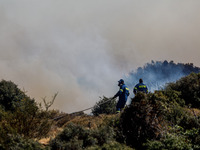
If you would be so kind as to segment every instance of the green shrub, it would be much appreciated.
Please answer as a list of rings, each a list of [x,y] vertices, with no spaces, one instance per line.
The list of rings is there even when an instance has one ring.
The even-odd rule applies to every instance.
[[[194,150],[199,150],[200,148],[200,128],[193,128],[189,130],[184,131],[186,132],[181,133],[188,138],[190,140],[191,140],[192,145]]]
[[[186,129],[189,130],[194,128],[198,128],[196,129],[200,128],[200,118],[198,117],[196,117],[187,112],[185,112],[183,116],[180,118],[182,118],[179,123],[178,125],[182,126],[186,131]]]
[[[185,107],[182,102],[182,99],[180,99],[181,96],[179,92],[169,89],[166,90],[157,92],[153,94],[152,95],[150,99],[151,101],[155,101],[152,99],[155,99],[160,102],[160,112],[165,120],[171,125],[179,125],[186,129],[197,128],[199,128],[200,126],[200,119],[197,118],[199,117],[192,115],[193,114],[189,113],[189,109]]]
[[[143,144],[147,150],[158,150],[162,149],[179,150],[189,150],[193,149],[194,150],[198,150],[200,147],[200,140],[199,129],[196,129],[194,128],[190,130],[186,130],[186,131],[180,126],[173,126],[175,127],[170,127],[168,132],[166,132],[164,136],[159,140],[148,140],[147,143]]]
[[[181,92],[180,98],[184,100],[187,105],[191,104],[193,108],[200,108],[200,73],[196,74],[197,73],[191,73],[191,74],[187,76],[182,78],[175,83],[171,83],[165,88],[173,90],[180,92]]]
[[[97,144],[101,146],[102,145],[106,143],[108,143],[114,140],[114,136],[115,134],[113,128],[109,126],[102,126],[97,129],[93,131],[92,136],[97,140]]]
[[[149,141],[143,145],[147,147],[145,148],[148,150],[169,150],[167,149],[174,150],[191,150],[192,148],[192,146],[189,140],[188,142],[187,139],[185,137],[174,134],[168,134],[165,138],[160,141],[151,141],[147,140]]]
[[[46,136],[50,129],[52,123],[49,119],[49,114],[47,111],[43,111],[41,107],[38,106],[34,99],[29,98],[31,97],[26,96],[24,92],[23,92],[19,89],[17,87],[13,82],[9,81],[2,80],[0,83],[0,129],[5,129],[0,131],[3,136],[5,131],[6,132],[13,135],[18,134],[28,138],[40,138],[44,136]]]
[[[46,136],[50,129],[53,122],[48,119],[48,115],[45,116],[45,112],[39,109],[36,105],[34,101],[31,101],[27,99],[28,100],[23,100],[23,105],[22,103],[20,107],[17,108],[16,107],[14,112],[10,112],[8,111],[3,113],[2,119],[0,122],[0,128],[2,127],[8,133],[12,134],[16,134],[16,133],[24,136],[28,138],[40,138]]]
[[[133,147],[136,147],[140,149],[142,148],[142,143],[146,142],[147,139],[155,139],[159,137],[163,129],[162,130],[163,127],[161,123],[163,122],[162,113],[160,108],[161,106],[159,102],[152,98],[154,96],[150,95],[147,95],[143,93],[138,93],[132,100],[132,102],[130,106],[126,109],[124,111],[121,116],[120,121],[120,126],[124,136],[127,144]]]
[[[114,132],[112,128],[108,126],[102,126],[96,129],[87,129],[79,125],[77,125],[70,123],[72,124],[68,124],[64,130],[54,139],[50,142],[50,145],[52,149],[59,149],[63,150],[68,149],[76,150],[83,149],[93,146],[101,146],[107,143],[109,143],[113,141],[114,139]]]
[[[179,105],[176,103],[171,102],[167,104],[167,113],[164,114],[166,120],[169,121],[170,124],[173,125],[179,124],[184,118],[187,114],[187,113],[184,108]]]
[[[7,135],[4,140],[0,142],[0,149],[5,150],[3,149],[8,150],[23,150],[21,149],[26,150],[43,150],[48,149],[48,147],[44,148],[42,145],[35,141],[30,139],[26,139],[19,135],[18,134],[16,135],[7,134]]]
[[[144,146],[146,150],[166,150],[164,149],[165,145],[160,141],[156,140],[147,140],[147,142],[142,145]]]
[[[17,86],[17,85],[12,82],[13,81],[8,81],[2,80],[0,83],[0,105],[4,107],[6,111],[7,110],[11,110],[11,111],[15,110],[15,108],[19,107],[21,105],[21,101],[28,98],[25,94],[25,93],[20,90]]]
[[[104,96],[102,99],[100,96],[100,101],[98,101],[95,105],[92,110],[92,113],[96,116],[100,114],[115,114],[116,110],[116,101],[111,99],[112,98],[108,98]]]
[[[191,150],[192,148],[192,146],[189,140],[188,140],[183,136],[176,134],[168,134],[164,140],[163,138],[164,148],[164,149],[179,150]]]
[[[64,130],[54,139],[50,142],[50,145],[52,149],[56,149],[67,150],[67,149],[76,150],[82,149],[89,146],[96,144],[97,141],[91,136],[91,132],[87,129],[84,129],[82,126],[73,124],[68,124]]]
[[[181,92],[179,91],[177,91],[167,88],[163,91],[163,94],[167,97],[168,101],[168,102],[172,103],[176,103],[183,107],[185,106],[185,102],[184,99],[181,98]]]
[[[86,150],[134,150],[134,149],[129,147],[124,144],[123,144],[116,142],[109,142],[111,143],[107,143],[101,146],[97,145],[86,148]]]

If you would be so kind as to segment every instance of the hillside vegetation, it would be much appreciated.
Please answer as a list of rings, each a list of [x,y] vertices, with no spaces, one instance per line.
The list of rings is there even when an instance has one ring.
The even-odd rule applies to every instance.
[[[140,77],[141,78],[142,78],[149,88],[149,91],[152,91],[164,88],[166,83],[173,82],[180,79],[180,78],[188,75],[193,72],[195,73],[199,73],[200,72],[200,68],[195,66],[191,63],[185,63],[187,64],[181,63],[175,63],[172,61],[168,62],[167,60],[163,61],[153,61],[150,63],[146,63],[143,67],[139,67],[137,70],[133,71],[130,72],[126,78],[126,82],[129,87],[132,87],[136,85]]]
[[[122,149],[129,150],[134,149],[139,150],[143,149],[152,150],[170,149],[173,150],[196,150],[200,149],[200,73],[194,73],[182,78],[176,82],[167,84],[164,89],[147,94],[139,93],[133,98],[130,105],[126,107],[122,113],[118,114],[114,114],[115,102],[99,106],[102,102],[109,100],[109,98],[103,97],[94,107],[92,111],[94,115],[87,115],[82,112],[71,114],[62,113],[56,110],[52,110],[42,109],[41,104],[37,104],[34,99],[30,98],[11,81],[2,80],[0,83],[0,149],[17,150],[25,149],[32,150],[76,150],[85,149],[89,150],[114,149]]]

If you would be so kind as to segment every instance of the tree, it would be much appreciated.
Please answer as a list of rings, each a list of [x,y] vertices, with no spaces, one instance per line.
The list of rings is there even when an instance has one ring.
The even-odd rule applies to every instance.
[[[0,83],[0,105],[2,105],[2,106],[5,110],[9,110],[14,111],[17,106],[18,108],[20,104],[21,106],[21,102],[25,99],[30,99],[30,98],[26,96],[24,92],[19,89],[16,84],[15,84],[11,81],[2,80]]]
[[[56,97],[57,97],[58,93],[59,92],[55,93],[53,97],[52,96],[52,100],[48,102],[46,101],[46,97],[42,98],[45,106],[46,111],[48,111],[48,109],[52,106],[54,102]]]

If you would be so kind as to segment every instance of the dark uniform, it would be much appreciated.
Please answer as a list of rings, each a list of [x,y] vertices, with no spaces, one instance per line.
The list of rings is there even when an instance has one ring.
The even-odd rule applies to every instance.
[[[128,87],[124,84],[124,80],[122,79],[121,78],[118,82],[118,86],[120,87],[119,91],[117,92],[113,98],[119,97],[118,103],[117,104],[116,109],[118,113],[123,109],[127,101],[128,97],[130,94]]]
[[[137,92],[141,92],[148,93],[148,89],[146,85],[144,84],[142,79],[140,79],[138,84],[134,87],[133,92],[135,95]]]

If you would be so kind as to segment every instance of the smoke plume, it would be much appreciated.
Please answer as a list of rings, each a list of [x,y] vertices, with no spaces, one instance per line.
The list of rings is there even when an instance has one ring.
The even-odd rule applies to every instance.
[[[149,93],[150,92],[154,92],[156,90],[161,90],[165,88],[168,83],[175,82],[181,78],[188,75],[192,73],[198,73],[200,72],[200,68],[199,67],[195,67],[192,63],[182,64],[184,63],[179,63],[177,64],[172,61],[169,62],[165,60],[166,61],[157,61],[155,62],[153,61],[150,63],[145,64],[143,67],[140,67],[135,71],[130,72],[126,78],[127,84],[129,87],[133,87],[138,83],[140,78],[144,81],[148,88]]]
[[[59,92],[53,107],[66,112],[72,112],[92,106],[99,100],[98,96],[113,96],[118,89],[117,85],[117,81],[132,70],[152,60],[172,60],[185,63],[190,62],[197,66],[200,66],[200,62],[198,57],[200,52],[200,24],[199,7],[200,1],[196,0],[191,1],[185,0],[170,0],[166,1],[154,0],[148,1],[126,0],[95,1],[91,0],[79,1],[32,0],[28,1],[24,0],[13,1],[1,0],[0,5],[0,78],[13,81],[22,89],[24,88],[30,96],[40,103],[42,96],[51,99],[54,93]]]

